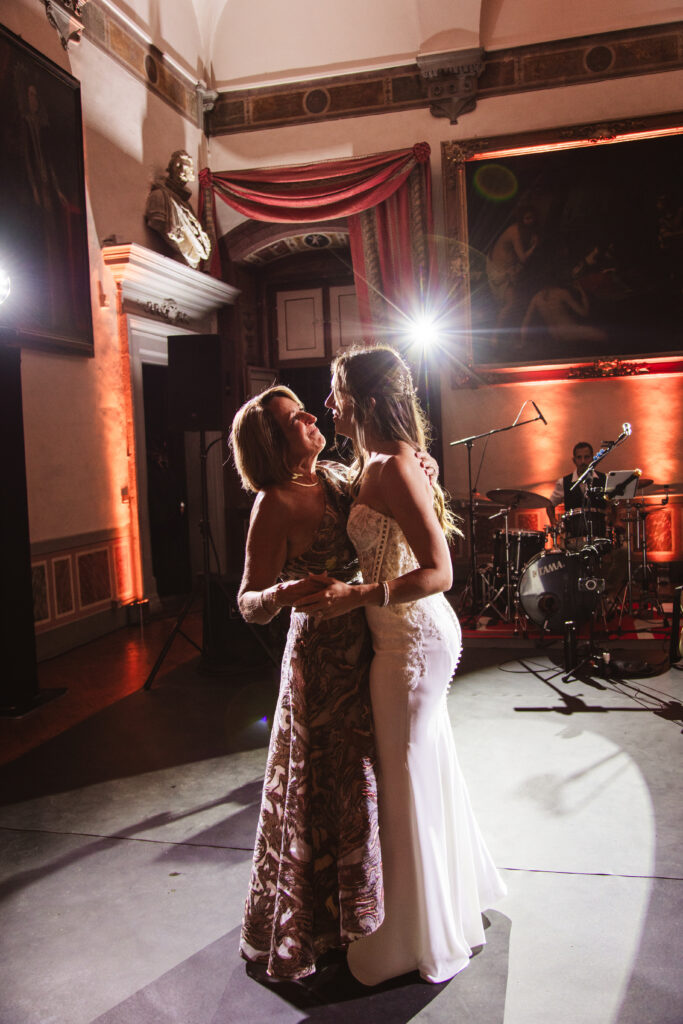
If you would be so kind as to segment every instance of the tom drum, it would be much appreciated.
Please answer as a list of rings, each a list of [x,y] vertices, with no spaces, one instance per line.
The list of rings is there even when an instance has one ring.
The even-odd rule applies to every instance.
[[[509,530],[507,535],[509,552],[509,565],[511,574],[517,578],[528,561],[537,553],[543,550],[545,543],[545,533],[541,531],[523,531]],[[507,572],[506,547],[506,535],[504,530],[497,530],[494,535],[493,567],[495,575],[501,577],[505,577]]]
[[[608,529],[605,512],[597,509],[573,509],[564,513],[561,518],[561,528],[565,547],[570,550],[580,549],[584,544],[589,543],[596,538],[609,539],[610,532]]]

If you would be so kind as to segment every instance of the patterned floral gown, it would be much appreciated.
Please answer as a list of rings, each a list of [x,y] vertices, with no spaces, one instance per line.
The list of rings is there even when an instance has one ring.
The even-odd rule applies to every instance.
[[[384,917],[372,722],[368,681],[372,649],[364,612],[360,610],[315,625],[309,615],[293,612],[282,664],[280,691],[273,724],[240,949],[243,958],[267,964],[270,976],[285,979],[301,978],[315,972],[315,960],[326,950],[344,945],[377,929]],[[286,564],[281,578],[294,579],[326,570],[347,583],[359,578],[358,562],[345,531],[349,507],[343,468],[332,463],[318,463],[318,473],[325,491],[325,514],[310,550]]]

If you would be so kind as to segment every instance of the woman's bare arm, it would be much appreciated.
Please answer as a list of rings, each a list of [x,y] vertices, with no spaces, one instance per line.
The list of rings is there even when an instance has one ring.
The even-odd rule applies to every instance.
[[[277,602],[277,579],[285,563],[287,548],[287,532],[282,503],[278,501],[276,492],[262,492],[258,494],[252,509],[246,545],[245,564],[238,596],[239,610],[246,621],[261,624],[271,621],[281,607]]]
[[[389,602],[395,604],[409,602],[449,589],[452,583],[452,565],[446,540],[433,508],[432,490],[419,464],[409,453],[388,458],[377,475],[376,482],[364,492],[364,498],[372,506],[373,490],[381,494],[381,512],[386,511],[400,526],[419,564],[419,568],[388,582]],[[385,594],[384,585],[373,583],[349,586],[331,578],[320,593],[298,601],[297,608],[326,618],[335,616],[364,605],[383,605]]]
[[[288,541],[292,513],[291,506],[279,498],[277,490],[258,493],[252,510],[246,546],[245,566],[238,596],[238,605],[241,613],[246,621],[258,624],[268,624],[282,608],[294,606],[299,599],[320,589],[323,584],[318,580],[310,579],[277,582],[287,559]]]

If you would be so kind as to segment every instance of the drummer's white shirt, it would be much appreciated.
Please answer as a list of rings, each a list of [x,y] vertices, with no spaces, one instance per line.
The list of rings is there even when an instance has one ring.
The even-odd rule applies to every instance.
[[[564,475],[557,480],[552,493],[549,498],[551,504],[554,508],[559,504],[564,504]],[[586,486],[588,481],[594,479],[597,475],[594,469],[582,482],[580,486],[582,493],[585,495]],[[572,483],[576,482],[579,476],[576,468],[572,475]]]

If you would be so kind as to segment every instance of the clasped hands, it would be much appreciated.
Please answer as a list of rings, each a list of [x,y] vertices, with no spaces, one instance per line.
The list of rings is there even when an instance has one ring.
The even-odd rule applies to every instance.
[[[320,574],[311,574],[305,579],[278,584],[277,604],[281,606],[290,605],[294,610],[311,616],[317,621],[336,617],[360,606],[358,589],[335,578],[324,572]]]

